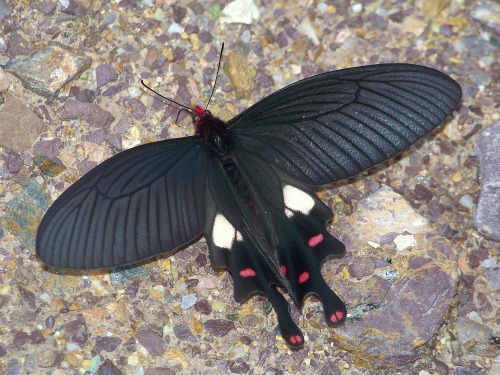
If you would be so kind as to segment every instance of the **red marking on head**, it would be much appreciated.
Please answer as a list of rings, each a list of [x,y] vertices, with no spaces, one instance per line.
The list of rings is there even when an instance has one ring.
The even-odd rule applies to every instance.
[[[307,272],[303,272],[299,277],[298,282],[299,280],[299,284],[305,283],[309,278],[310,276],[311,275]]]
[[[280,274],[283,278],[284,277],[287,271],[286,267],[283,264],[280,268]]]
[[[296,344],[301,344],[303,341],[303,339],[301,335],[291,335],[289,339],[290,342],[295,345]]]
[[[195,112],[200,116],[204,114],[205,113],[205,109],[199,106],[195,106]]]
[[[340,311],[335,311],[330,317],[330,321],[333,323],[339,323],[343,320],[345,316],[344,312]]]
[[[256,272],[251,268],[248,268],[241,270],[239,274],[243,277],[254,277],[256,276]]]
[[[313,248],[323,241],[324,239],[323,235],[320,232],[319,234],[310,238],[309,237],[308,243],[309,247]]]

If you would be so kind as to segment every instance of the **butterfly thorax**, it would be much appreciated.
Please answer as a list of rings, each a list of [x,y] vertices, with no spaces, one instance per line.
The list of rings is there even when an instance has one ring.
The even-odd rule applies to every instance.
[[[211,156],[218,158],[224,157],[229,151],[229,142],[227,136],[227,124],[217,117],[213,116],[211,112],[207,110],[197,110],[193,119],[196,129],[196,135],[203,139],[203,140],[208,146]]]
[[[242,217],[253,240],[258,246],[267,256],[268,261],[274,263],[278,262],[273,250],[277,244],[277,237],[273,227],[272,221],[265,208],[265,206],[256,193],[251,181],[241,172],[236,159],[232,153],[233,145],[227,129],[227,123],[212,115],[210,111],[206,110],[197,110],[197,114],[194,119],[196,130],[196,134],[207,144],[210,155],[217,160],[226,177],[234,197],[242,211]]]

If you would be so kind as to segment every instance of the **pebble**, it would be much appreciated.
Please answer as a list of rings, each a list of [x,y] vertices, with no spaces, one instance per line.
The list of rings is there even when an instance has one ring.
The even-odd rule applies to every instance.
[[[95,70],[96,82],[96,88],[99,88],[111,82],[115,82],[118,78],[119,76],[113,67],[109,64],[103,63],[98,66]]]
[[[184,341],[188,341],[192,343],[196,343],[197,341],[196,337],[193,334],[188,326],[184,324],[179,324],[175,326],[174,325],[173,331],[174,335],[179,339]]]
[[[98,127],[104,127],[110,125],[115,119],[113,115],[108,111],[101,108],[98,104],[84,103],[74,99],[70,99],[65,102],[63,110],[60,114],[60,118],[64,120],[75,119],[79,119],[81,118],[88,122],[90,125]]]
[[[30,148],[39,135],[46,130],[46,125],[27,107],[19,100],[8,93],[4,104],[0,106],[0,146],[10,150],[22,152]]]
[[[233,322],[229,320],[215,319],[209,319],[203,324],[204,328],[214,336],[218,337],[222,337],[227,335],[230,331],[234,329],[235,327]]]
[[[168,29],[168,33],[171,34],[177,33],[180,34],[183,32],[184,32],[184,28],[180,25],[177,23],[175,22],[171,24]]]
[[[351,9],[353,13],[358,13],[362,12],[363,8],[363,4],[361,3],[356,3],[351,6]]]
[[[481,186],[478,204],[474,219],[474,224],[479,230],[497,241],[500,241],[500,222],[497,217],[500,217],[500,167],[498,155],[498,151],[500,148],[500,121],[497,121],[484,129],[477,137],[476,150],[479,161],[480,185]]]
[[[197,300],[197,298],[195,294],[189,294],[181,297],[181,304],[180,306],[182,310],[186,310],[190,308],[196,304]]]
[[[494,30],[497,35],[500,35],[500,4],[497,2],[489,0],[483,0],[485,1],[478,2],[474,9],[471,12],[471,16],[478,21],[484,25]]]
[[[48,207],[44,192],[34,180],[28,180],[27,184],[20,191],[7,205],[8,210],[2,219],[2,227],[17,236],[18,240],[27,247],[34,247],[36,232],[40,218]]]
[[[234,23],[251,24],[259,19],[260,15],[259,9],[253,0],[234,0],[225,6],[222,12],[223,12],[224,16],[220,20],[221,23]]]
[[[149,328],[144,328],[137,332],[135,336],[138,341],[151,355],[156,356],[162,355],[166,349],[166,344],[160,337],[156,332]]]
[[[54,98],[66,84],[82,74],[86,70],[91,66],[92,59],[86,55],[64,45],[56,42],[51,42],[44,48],[36,52],[28,58],[13,60],[5,66],[5,70],[17,76],[22,82],[24,86],[38,94],[47,98]]]
[[[7,91],[10,85],[10,81],[8,77],[5,73],[3,69],[0,66],[0,93],[3,93]]]

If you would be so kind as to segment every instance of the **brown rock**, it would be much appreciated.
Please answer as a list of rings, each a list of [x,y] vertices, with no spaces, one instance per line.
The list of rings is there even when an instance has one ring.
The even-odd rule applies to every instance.
[[[236,96],[239,98],[248,98],[254,87],[253,80],[255,76],[255,71],[249,67],[247,59],[242,55],[238,53],[230,53],[226,58],[223,69],[234,88]]]
[[[19,152],[23,152],[30,148],[40,134],[45,130],[46,126],[34,113],[19,100],[13,96],[8,94],[4,105],[0,107],[0,146]]]

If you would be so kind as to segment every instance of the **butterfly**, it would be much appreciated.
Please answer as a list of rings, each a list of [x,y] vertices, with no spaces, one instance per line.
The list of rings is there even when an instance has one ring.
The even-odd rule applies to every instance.
[[[275,310],[281,335],[292,349],[304,345],[304,335],[292,318],[285,292],[300,309],[307,295],[314,294],[321,300],[327,325],[334,327],[341,324],[347,316],[346,304],[330,289],[321,274],[321,266],[328,256],[342,256],[346,247],[328,232],[326,224],[334,214],[315,194],[316,187],[354,176],[400,153],[441,124],[456,108],[461,98],[461,89],[458,83],[444,73],[425,66],[406,64],[381,64],[332,71],[301,80],[271,94],[227,122],[222,121],[205,108],[190,109],[196,133],[192,136],[144,144],[117,154],[96,167],[67,189],[52,205],[43,217],[37,233],[36,248],[38,258],[51,267],[86,270],[123,266],[161,255],[170,255],[204,235],[213,267],[228,269],[233,278],[235,299],[242,302],[255,294],[265,294]]]

